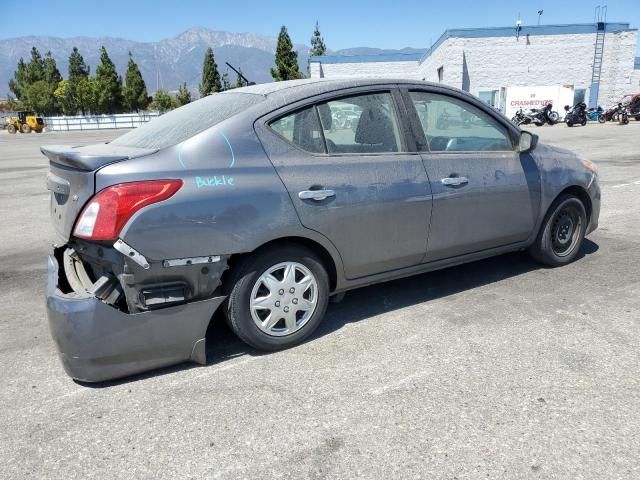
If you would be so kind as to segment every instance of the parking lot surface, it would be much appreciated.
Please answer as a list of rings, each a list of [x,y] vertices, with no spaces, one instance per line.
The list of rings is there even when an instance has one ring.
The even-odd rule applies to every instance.
[[[209,329],[208,366],[182,365],[117,382],[88,386],[73,382],[63,371],[48,330],[44,306],[46,259],[54,235],[48,218],[47,161],[38,151],[41,144],[82,144],[109,140],[122,132],[106,131],[0,136],[0,479],[288,478],[587,479],[640,479],[640,121],[624,127],[617,124],[531,128],[545,142],[572,149],[598,165],[603,193],[600,228],[585,241],[578,261],[560,269],[541,268],[522,252],[349,292],[341,303],[330,305],[326,320],[310,341],[292,350],[262,355],[239,343],[220,320]]]

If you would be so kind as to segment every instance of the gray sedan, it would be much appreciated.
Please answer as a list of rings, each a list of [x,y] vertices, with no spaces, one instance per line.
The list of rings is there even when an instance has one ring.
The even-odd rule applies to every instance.
[[[365,80],[304,80],[253,86],[215,94],[178,109],[107,144],[80,147],[54,146],[41,148],[51,163],[46,185],[51,192],[51,215],[57,234],[57,244],[48,260],[47,308],[51,331],[67,374],[81,381],[102,381],[185,361],[206,363],[206,331],[215,311],[221,309],[237,337],[259,350],[279,350],[305,341],[322,321],[330,297],[361,286],[525,249],[537,260],[549,266],[561,266],[575,259],[584,236],[597,228],[601,195],[595,166],[570,152],[539,144],[535,135],[521,130],[478,99],[454,88],[416,81]],[[348,111],[358,114],[351,127],[333,124],[337,112]],[[441,128],[439,117],[466,119]]]

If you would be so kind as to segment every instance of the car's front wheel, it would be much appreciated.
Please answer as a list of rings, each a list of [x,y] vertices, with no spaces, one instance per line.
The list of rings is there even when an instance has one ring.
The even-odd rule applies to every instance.
[[[270,351],[288,348],[299,344],[309,337],[321,322],[326,312],[329,294],[329,279],[323,263],[310,249],[297,245],[289,245],[270,248],[242,260],[233,270],[230,277],[230,288],[225,311],[227,320],[232,329],[241,340],[258,349]]]
[[[534,259],[549,266],[560,266],[571,262],[577,256],[585,234],[587,223],[586,211],[582,201],[573,195],[566,194],[559,197],[553,204],[546,215],[536,240],[529,250]]]

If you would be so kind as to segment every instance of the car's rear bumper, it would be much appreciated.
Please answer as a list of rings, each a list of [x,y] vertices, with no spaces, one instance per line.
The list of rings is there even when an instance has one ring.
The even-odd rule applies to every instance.
[[[210,319],[225,297],[219,297],[142,313],[128,314],[104,303],[91,294],[64,294],[58,287],[58,263],[54,256],[48,256],[47,312],[51,333],[59,351],[61,360],[66,371],[73,379],[89,382],[96,382],[123,377],[137,373],[190,360],[200,363],[206,363],[205,336]]]

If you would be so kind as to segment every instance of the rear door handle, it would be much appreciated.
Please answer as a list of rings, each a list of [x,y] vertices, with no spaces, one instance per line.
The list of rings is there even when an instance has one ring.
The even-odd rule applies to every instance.
[[[441,179],[441,183],[446,186],[459,186],[464,185],[468,183],[468,178],[464,177],[447,177]]]
[[[322,189],[324,190],[311,190],[301,191],[298,193],[298,197],[303,200],[309,200],[307,199],[318,201],[324,200],[324,199],[335,196],[335,190],[328,190]]]

